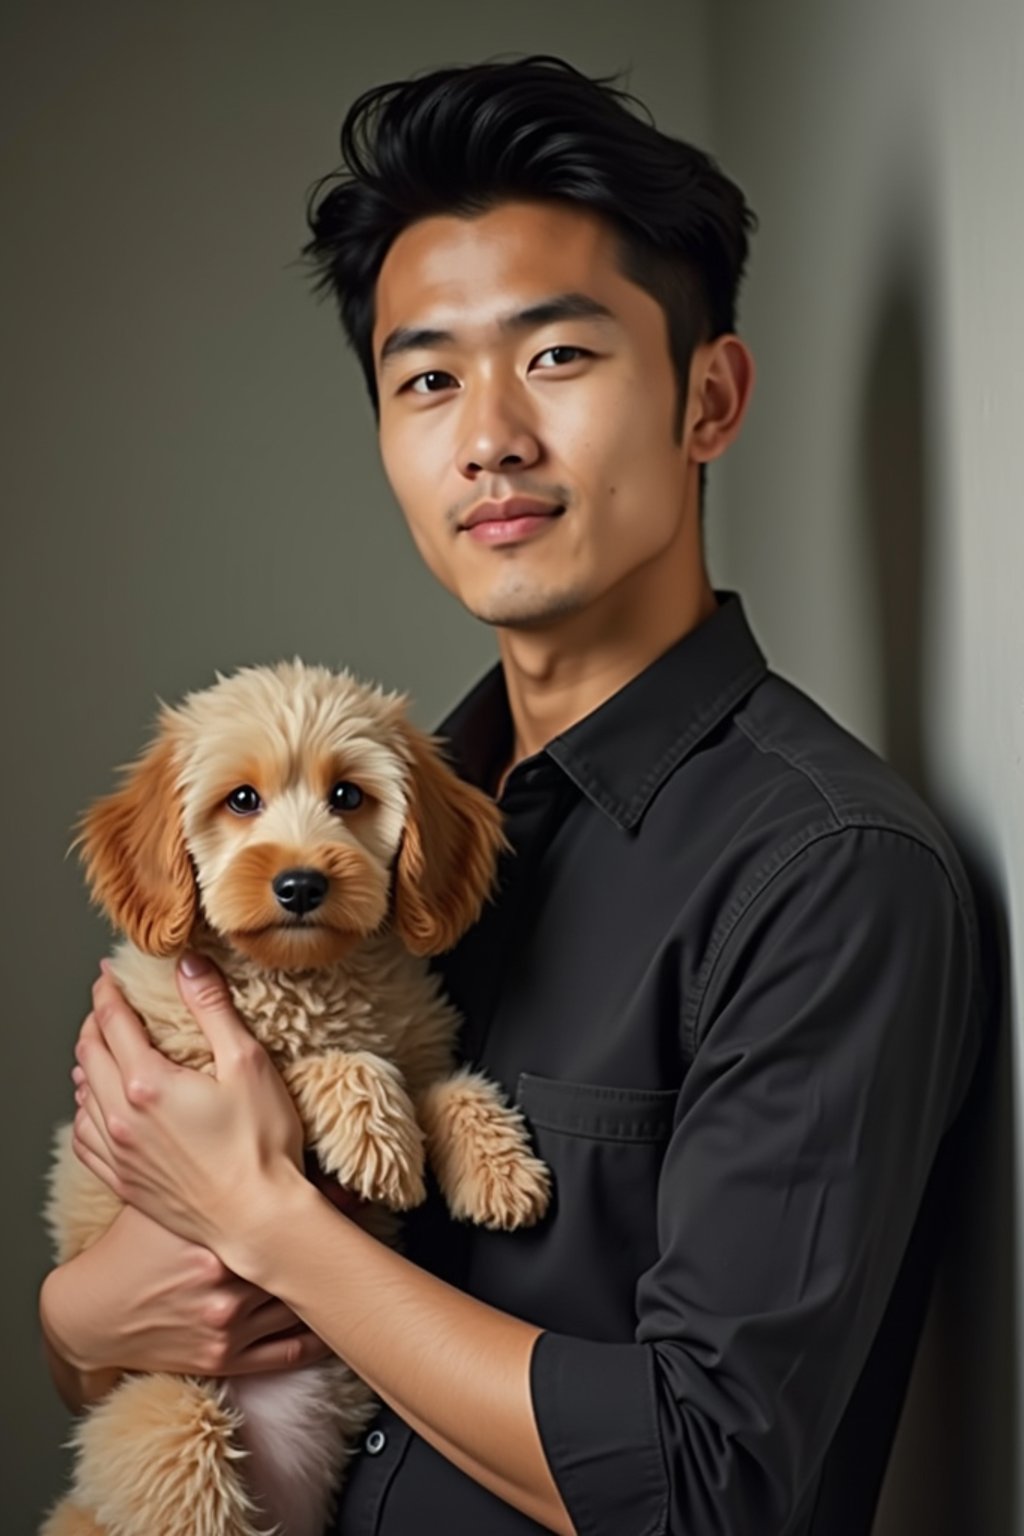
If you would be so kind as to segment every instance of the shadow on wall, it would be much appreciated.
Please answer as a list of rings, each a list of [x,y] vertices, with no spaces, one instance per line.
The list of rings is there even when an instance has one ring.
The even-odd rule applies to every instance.
[[[939,456],[929,452],[928,425],[934,418],[929,401],[925,321],[919,274],[906,262],[889,279],[867,355],[861,435],[863,494],[880,605],[884,754],[935,810],[956,842],[976,891],[986,938],[986,965],[998,995],[995,1021],[964,1122],[959,1177],[948,1204],[944,1250],[875,1524],[875,1536],[964,1536],[964,1532],[1008,1533],[1018,1529],[1015,1459],[1018,1432],[1015,1373],[1020,1339],[1016,1300],[1010,969],[1007,925],[996,878],[949,805],[942,805],[923,730],[927,594],[935,588],[929,524],[938,511],[929,491],[929,473]]]

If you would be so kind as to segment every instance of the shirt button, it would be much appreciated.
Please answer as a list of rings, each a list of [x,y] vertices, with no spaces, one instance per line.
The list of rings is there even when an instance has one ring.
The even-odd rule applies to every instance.
[[[381,1429],[373,1429],[367,1436],[365,1442],[365,1448],[368,1454],[373,1455],[379,1454],[384,1448],[386,1444],[386,1435]]]

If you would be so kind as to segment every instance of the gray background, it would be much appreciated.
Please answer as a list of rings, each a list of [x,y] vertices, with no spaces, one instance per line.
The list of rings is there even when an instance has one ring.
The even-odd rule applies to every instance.
[[[4,484],[5,826],[4,993],[8,1014],[3,1163],[8,1241],[4,1283],[5,1532],[28,1533],[59,1485],[66,1420],[41,1363],[34,1300],[49,1258],[38,1215],[51,1124],[70,1113],[70,1049],[107,936],[66,853],[73,819],[142,745],[155,705],[238,664],[293,655],[351,667],[413,694],[416,718],[429,726],[493,657],[493,643],[422,570],[380,469],[369,403],[331,307],[313,302],[297,263],[306,187],[337,162],[337,131],[347,103],[371,83],[506,51],[555,51],[593,74],[622,69],[663,128],[714,150],[762,215],[741,322],[760,367],[744,437],[710,476],[709,551],[715,584],[738,586],[770,660],[901,768],[931,798],[993,890],[1009,969],[1024,841],[1019,428],[1024,317],[1016,278],[1024,224],[1015,185],[1024,151],[1024,25],[1017,5],[918,0],[545,4],[330,3],[8,3],[0,20],[0,157]],[[969,1210],[959,1211],[877,1529],[883,1534],[1021,1531],[1014,1459],[1020,1389],[1015,1308],[1021,1230],[1015,1156],[1019,1058],[1011,973],[997,1091]]]

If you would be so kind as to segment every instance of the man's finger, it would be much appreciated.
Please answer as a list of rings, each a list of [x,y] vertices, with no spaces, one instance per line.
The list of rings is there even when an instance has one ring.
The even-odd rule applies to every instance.
[[[111,1115],[122,1121],[126,1119],[127,1104],[121,1070],[109,1047],[95,1014],[90,1014],[82,1026],[75,1049],[75,1056],[85,1075],[85,1087],[88,1092],[88,1112],[103,1128],[105,1134],[109,1135]]]
[[[289,1370],[329,1358],[333,1353],[320,1337],[307,1328],[290,1336],[267,1340],[251,1345],[239,1355],[230,1367],[230,1374],[234,1375]]]
[[[112,1165],[115,1157],[115,1150],[110,1144],[101,1121],[90,1111],[88,1103],[78,1107],[73,1126],[73,1140],[86,1147],[95,1156]]]
[[[255,1309],[239,1318],[236,1327],[236,1346],[239,1352],[249,1348],[256,1343],[282,1335],[287,1330],[296,1330],[302,1321],[285,1304],[271,1297]]]
[[[77,1114],[75,1123],[76,1131],[80,1132],[86,1121],[93,1127],[98,1143],[94,1148],[100,1155],[105,1155],[108,1161],[113,1161],[117,1153],[109,1136],[100,1110],[95,1097],[90,1091],[86,1083],[76,1091]]]
[[[76,1126],[72,1136],[72,1148],[75,1155],[81,1163],[106,1184],[122,1199],[124,1199],[123,1191],[116,1175],[108,1163],[80,1138],[77,1127],[78,1123],[76,1119]]]
[[[128,1004],[113,979],[104,974],[93,986],[94,1017],[105,1044],[126,1083],[138,1075],[144,1080],[147,1076],[171,1065],[152,1045],[139,1016]],[[87,1037],[85,1025],[80,1039]]]
[[[232,1001],[225,979],[217,967],[204,956],[189,951],[179,961],[176,972],[178,987],[183,1000],[209,1042],[218,1071],[236,1062],[240,1051],[250,1052],[254,1045],[253,1037],[242,1021]]]

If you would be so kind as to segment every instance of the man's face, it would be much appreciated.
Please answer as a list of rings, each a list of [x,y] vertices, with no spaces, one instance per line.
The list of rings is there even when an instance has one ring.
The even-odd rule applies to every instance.
[[[666,316],[656,301],[617,270],[614,231],[599,218],[566,205],[516,202],[474,217],[437,216],[421,220],[403,231],[387,253],[378,281],[373,343],[380,400],[380,441],[384,468],[420,552],[433,573],[476,616],[494,625],[537,629],[607,600],[643,601],[644,575],[672,551],[699,559],[695,466],[688,461],[688,427],[679,443],[673,440],[677,385],[669,354]],[[501,324],[520,312],[570,296],[599,312],[527,316],[513,326]],[[481,503],[533,498],[536,516],[513,506],[480,514]],[[448,337],[406,334],[430,330]]]

